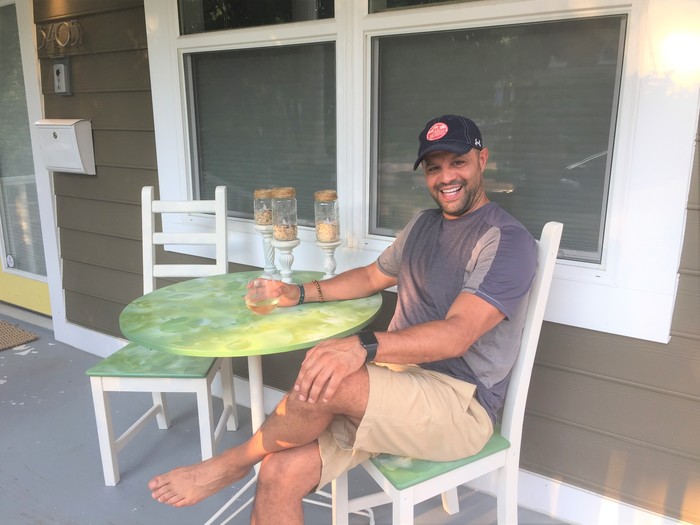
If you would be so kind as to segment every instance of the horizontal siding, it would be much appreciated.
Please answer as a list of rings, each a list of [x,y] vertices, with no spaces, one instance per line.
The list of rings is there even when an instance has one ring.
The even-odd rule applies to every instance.
[[[262,356],[262,363],[264,384],[283,391],[289,391],[293,385],[302,362],[306,354],[306,350],[299,350],[281,355],[276,355]],[[247,362],[245,370],[247,376]]]
[[[574,371],[539,366],[534,371],[529,397],[530,413],[539,414],[562,421],[570,421],[581,427],[614,435],[628,443],[634,442],[643,443],[652,448],[666,450],[700,463],[700,450],[698,440],[700,433],[700,397],[678,396],[672,391],[665,392],[646,388],[636,384],[613,380],[605,376],[597,377]],[[676,423],[679,419],[684,422],[685,432],[676,432]],[[552,392],[557,392],[557,396],[551,396]],[[640,433],[640,427],[644,427],[644,432]]]
[[[696,463],[683,456],[666,452],[662,449],[650,448],[642,443],[622,441],[615,435],[592,430],[553,419],[530,415],[525,421],[521,464],[522,468],[596,492],[610,498],[622,500],[639,507],[677,519],[683,519],[691,523],[700,523],[700,470],[694,467]],[[640,436],[656,423],[652,421],[640,421]],[[684,426],[675,424],[670,431],[683,432],[689,431]]]
[[[127,239],[102,235],[78,230],[63,229],[60,236],[60,248],[63,259],[102,267],[118,271],[123,271],[142,274],[142,257],[140,240]],[[86,247],[90,247],[89,251]]]
[[[142,247],[140,238],[132,239],[108,236],[85,231],[65,228],[61,231],[60,246],[64,261],[70,261],[138,275],[141,279],[142,271]],[[156,252],[156,260],[165,264],[183,262],[201,263],[208,261],[203,258],[170,252],[166,252],[159,247]],[[244,271],[253,269],[253,267],[230,263],[229,271]],[[141,289],[130,299],[133,299],[143,294]],[[83,293],[89,294],[89,290],[82,290]],[[84,246],[89,246],[91,250],[86,250]],[[115,281],[114,288],[118,288]]]
[[[46,107],[54,118],[77,118],[88,111],[93,130],[153,131],[153,122],[149,119],[144,119],[144,115],[152,115],[152,100],[150,91],[95,93],[82,93],[67,97],[55,96],[48,96]]]
[[[119,315],[124,308],[123,304],[92,295],[84,294],[73,290],[65,289],[66,318],[69,322],[77,325],[89,327],[100,332],[117,337],[124,338],[120,330],[118,322]]]
[[[58,47],[55,42],[47,42],[44,48],[39,50],[39,58],[51,58],[57,55],[77,55],[82,53],[86,47],[93,53],[104,53],[127,48],[147,49],[147,41],[145,31],[139,30],[143,25],[144,12],[141,0],[119,0],[118,2],[107,0],[106,4],[107,10],[111,9],[110,20],[114,27],[120,30],[104,31],[104,19],[106,11],[100,12],[95,9],[84,9],[81,14],[77,12],[69,15],[68,22],[80,16],[79,22],[81,31],[81,45],[62,48]],[[49,34],[51,26],[61,22],[55,17],[64,17],[64,14],[46,13],[36,7],[38,3],[43,7],[50,5],[65,7],[69,2],[42,1],[35,3],[35,18],[40,18],[37,24],[37,29]],[[81,0],[79,7],[85,7],[89,2]],[[41,35],[38,34],[38,42],[42,41]],[[134,7],[128,9],[130,2]]]
[[[297,375],[300,366],[305,356],[306,350],[286,353],[281,355],[262,356],[264,380],[265,384],[284,391],[289,390],[292,386]],[[379,331],[385,331],[394,312],[396,303],[396,294],[391,292],[382,292],[383,304],[377,319],[368,325],[367,329]],[[247,376],[247,365],[244,363],[238,363],[234,361],[234,366],[235,374],[242,370]]]
[[[146,50],[127,50],[105,54],[75,55],[70,58],[70,73],[71,87],[76,94],[145,91],[150,90],[148,55]],[[50,58],[42,61],[48,67],[42,67],[41,74],[42,92],[46,95],[54,94],[54,89]],[[63,95],[52,95],[64,98],[68,98]]]
[[[686,275],[680,276],[672,325],[672,333],[680,337],[688,337],[694,339],[700,346],[700,274],[694,275]]]
[[[681,273],[690,273],[700,275],[700,206],[696,209],[689,209],[687,214],[686,223],[686,232],[684,240],[681,258]]]
[[[108,131],[94,130],[93,134],[96,164],[98,175],[100,174],[99,168],[104,166],[109,167],[124,167],[130,169],[156,169],[157,165],[156,156],[155,138],[153,132],[127,131]]]
[[[141,212],[140,207],[121,203],[62,196],[57,196],[56,200],[58,212],[57,217],[57,224],[59,228],[78,230],[86,232],[126,238],[135,240],[140,242],[141,236]]]
[[[81,198],[137,205],[140,213],[141,191],[142,186],[158,186],[157,171],[152,169],[103,166],[100,170],[100,177],[88,177],[78,174],[61,174],[54,178],[55,192],[63,197]]]
[[[108,268],[64,259],[63,272],[63,281],[66,288],[82,294],[115,302],[124,306],[143,293],[143,283],[142,274]]]
[[[552,323],[544,323],[536,360],[536,367],[543,366],[560,369],[564,372],[577,371],[596,377],[606,378],[664,392],[672,392],[678,395],[696,397],[700,395],[698,384],[700,377],[700,352],[697,342],[682,337],[672,337],[668,345],[649,343],[638,339],[621,337]],[[672,374],[659,372],[671,369]]]

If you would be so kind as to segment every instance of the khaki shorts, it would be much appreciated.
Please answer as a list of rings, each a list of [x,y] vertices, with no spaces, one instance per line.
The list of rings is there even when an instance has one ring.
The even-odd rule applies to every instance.
[[[322,467],[319,489],[343,472],[380,453],[387,453],[437,461],[448,461],[472,455],[481,450],[493,433],[493,425],[487,412],[478,402],[475,395],[476,386],[443,374],[411,365],[407,366],[368,364],[369,396],[367,409],[359,427],[343,416],[336,417],[328,428],[318,438]]]

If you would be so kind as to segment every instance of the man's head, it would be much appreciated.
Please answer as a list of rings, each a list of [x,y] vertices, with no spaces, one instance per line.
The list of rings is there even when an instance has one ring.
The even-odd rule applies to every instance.
[[[429,121],[419,135],[419,143],[418,156],[414,166],[414,171],[429,153],[440,151],[452,152],[461,155],[467,153],[472,149],[483,150],[483,145],[480,130],[472,120],[458,115],[443,115]]]
[[[419,136],[420,144],[416,167],[422,162],[428,191],[442,211],[445,218],[453,219],[474,211],[489,202],[484,189],[483,173],[488,159],[488,149],[483,147],[479,130],[471,120],[453,115],[445,115],[429,122]]]

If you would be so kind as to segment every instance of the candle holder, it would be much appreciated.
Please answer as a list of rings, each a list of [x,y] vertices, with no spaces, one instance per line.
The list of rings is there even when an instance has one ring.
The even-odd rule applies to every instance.
[[[294,257],[292,253],[293,249],[297,247],[301,241],[297,238],[290,240],[283,240],[281,241],[273,238],[271,242],[272,246],[276,249],[279,254],[280,271],[279,272],[281,276],[281,281],[287,283],[292,283],[291,274],[291,267],[294,261]]]
[[[272,200],[274,189],[261,188],[254,191],[254,212],[255,228],[261,235],[263,239],[263,247],[265,260],[265,264],[263,276],[267,276],[273,278],[278,273],[274,262],[275,256],[274,249],[271,244],[273,233]]]
[[[272,244],[273,230],[273,225],[263,225],[257,224],[253,227],[261,234],[263,241],[263,248],[265,260],[264,275],[273,278],[278,274],[278,270],[275,264],[275,249]]]
[[[335,274],[336,266],[336,261],[334,255],[335,250],[342,242],[338,240],[339,241],[327,242],[317,241],[316,243],[325,254],[324,261],[324,268],[325,274],[322,279],[327,279],[333,277]]]

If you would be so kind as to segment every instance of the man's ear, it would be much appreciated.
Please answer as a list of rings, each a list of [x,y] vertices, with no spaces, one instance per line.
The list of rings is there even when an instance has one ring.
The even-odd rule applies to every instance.
[[[479,151],[479,158],[480,166],[482,171],[484,170],[488,159],[489,153],[488,148],[483,148],[483,149]]]

